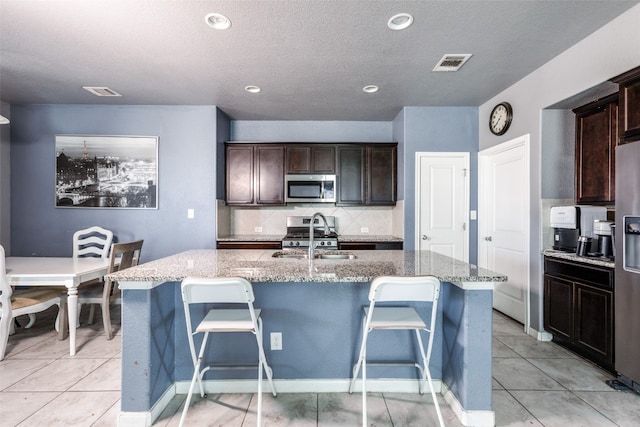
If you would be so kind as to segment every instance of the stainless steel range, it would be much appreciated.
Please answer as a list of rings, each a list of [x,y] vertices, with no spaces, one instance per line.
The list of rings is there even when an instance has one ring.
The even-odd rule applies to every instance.
[[[282,249],[308,248],[309,242],[309,233],[311,216],[287,216],[287,234],[282,240]],[[316,217],[313,224],[314,232],[314,242],[319,249],[329,249],[338,250],[338,237],[336,231],[335,216],[326,216],[327,224],[329,228],[329,234],[324,234],[324,223],[320,218]]]

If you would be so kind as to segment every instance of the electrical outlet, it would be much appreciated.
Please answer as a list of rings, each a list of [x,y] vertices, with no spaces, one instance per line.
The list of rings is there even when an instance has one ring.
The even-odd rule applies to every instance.
[[[262,227],[254,227],[254,232],[257,233],[262,233],[263,230]]]
[[[187,218],[189,219],[193,219],[195,216],[195,210],[191,208],[190,207],[187,211]]]
[[[271,350],[282,350],[282,333],[280,332],[272,332],[270,335],[270,346]]]
[[[369,233],[369,228],[367,227],[361,227],[361,228],[360,232],[363,233]]]

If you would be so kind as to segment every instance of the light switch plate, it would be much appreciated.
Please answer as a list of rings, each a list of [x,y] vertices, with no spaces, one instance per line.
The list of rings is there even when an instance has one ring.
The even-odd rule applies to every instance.
[[[191,208],[190,207],[187,211],[187,215],[188,219],[193,219],[195,216],[195,210]]]

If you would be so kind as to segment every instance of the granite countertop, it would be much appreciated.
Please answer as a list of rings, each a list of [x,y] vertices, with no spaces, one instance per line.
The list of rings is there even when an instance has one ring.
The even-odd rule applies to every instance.
[[[233,242],[235,241],[248,242],[271,241],[280,241],[284,238],[284,234],[237,234],[239,235],[219,236],[217,237],[217,241],[224,241]]]
[[[258,241],[281,241],[285,234],[237,234],[239,235],[219,236],[217,237],[217,241],[226,241],[230,242],[239,241],[245,242]],[[372,235],[365,234],[361,235],[338,235],[338,242],[403,242],[403,238],[390,235]]]
[[[338,242],[403,242],[403,238],[390,235],[371,235],[364,234],[360,235],[338,235]]]
[[[610,260],[606,258],[592,257],[587,257],[579,256],[574,253],[561,251],[551,249],[547,249],[542,252],[545,256],[572,261],[580,263],[594,265],[611,268],[615,268],[615,262]]]
[[[119,281],[121,289],[137,289],[150,288],[165,281],[182,281],[186,276],[207,277],[240,276],[254,282],[370,282],[373,278],[383,275],[434,275],[443,281],[454,283],[466,289],[493,289],[493,282],[500,282],[508,280],[506,276],[430,251],[368,250],[351,252],[358,257],[352,260],[314,260],[311,273],[308,259],[282,258],[271,257],[275,250],[230,249],[228,250],[191,250],[150,262],[105,276]],[[344,253],[344,251],[325,251],[317,250],[316,253]],[[288,250],[289,254],[298,253],[304,255],[303,251]],[[131,282],[154,282],[151,284],[137,284]]]

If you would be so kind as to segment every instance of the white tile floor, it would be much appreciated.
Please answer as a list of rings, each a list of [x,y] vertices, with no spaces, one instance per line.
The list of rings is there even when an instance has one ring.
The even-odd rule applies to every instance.
[[[53,312],[40,316],[33,330],[20,329],[10,338],[5,360],[0,363],[0,426],[116,426],[120,404],[120,342],[117,335],[113,341],[105,341],[100,321],[94,326],[83,325],[78,332],[78,354],[73,358],[68,356],[68,340],[58,342],[51,326]],[[522,326],[494,311],[493,368],[493,403],[497,426],[640,426],[640,396],[634,393],[614,391],[603,382],[613,376],[555,344],[538,342],[522,332]],[[277,398],[264,393],[263,426],[358,426],[360,419],[360,394],[330,393],[279,394]],[[437,424],[430,397],[406,394],[384,393],[369,395],[369,423],[376,426],[421,426]],[[255,426],[256,397],[250,394],[210,395],[206,400],[194,397],[187,421],[187,425]],[[168,407],[153,426],[177,426],[184,396],[178,396]],[[461,425],[447,405],[440,399],[446,426]]]

